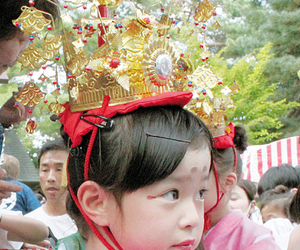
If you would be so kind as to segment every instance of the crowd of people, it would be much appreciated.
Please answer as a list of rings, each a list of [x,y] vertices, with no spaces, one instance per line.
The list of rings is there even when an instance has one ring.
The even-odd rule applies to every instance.
[[[187,91],[165,93],[114,106],[107,105],[100,108],[89,110],[92,117],[88,123],[82,119],[77,119],[79,114],[71,112],[67,103],[64,112],[60,115],[61,129],[61,137],[46,143],[41,148],[38,159],[38,165],[41,193],[34,193],[31,188],[17,180],[20,169],[20,164],[17,158],[3,153],[5,131],[30,116],[26,107],[21,104],[16,108],[13,96],[0,108],[0,152],[2,160],[0,174],[0,249],[39,249],[50,248],[60,250],[92,250],[96,249],[153,250],[181,249],[232,250],[273,249],[293,250],[300,249],[300,241],[298,235],[300,231],[300,176],[298,167],[287,164],[274,166],[265,172],[258,183],[243,179],[241,154],[246,150],[248,142],[245,128],[241,125],[234,126],[231,122],[227,127],[225,135],[213,138],[206,125],[194,114],[183,108],[191,99],[193,94]],[[15,0],[0,2],[0,26],[2,30],[0,37],[0,73],[13,66],[30,41],[26,34],[11,23],[20,15],[22,6],[31,4],[26,0]],[[58,14],[57,6],[48,1],[36,0],[35,7],[52,15],[54,19]],[[61,185],[65,179],[68,186]]]

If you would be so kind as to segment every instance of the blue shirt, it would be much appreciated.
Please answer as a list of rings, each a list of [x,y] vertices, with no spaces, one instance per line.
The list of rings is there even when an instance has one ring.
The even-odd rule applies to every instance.
[[[18,211],[22,211],[23,216],[24,215],[34,210],[42,205],[30,187],[23,183],[18,181],[15,181],[12,179],[11,179],[5,181],[8,181],[18,185],[22,187],[22,191],[16,193],[14,192],[13,191],[10,197],[6,199],[3,199],[1,204],[0,207],[1,208],[8,210]]]

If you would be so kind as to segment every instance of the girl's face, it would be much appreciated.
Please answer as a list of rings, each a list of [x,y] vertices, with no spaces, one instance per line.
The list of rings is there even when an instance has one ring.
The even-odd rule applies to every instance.
[[[236,185],[234,189],[232,190],[230,200],[229,202],[232,209],[239,209],[244,213],[248,213],[249,211],[249,206],[250,202],[246,193],[243,188],[239,187],[241,186]]]
[[[205,209],[205,213],[209,211],[215,205],[217,201],[217,193],[216,180],[214,171],[211,171],[208,182],[207,191],[204,195],[205,203],[204,207]]]
[[[282,204],[278,205],[279,204],[275,204],[269,203],[261,209],[261,213],[263,222],[264,223],[271,219],[280,218],[287,218],[284,212],[284,209]]]
[[[122,199],[122,206],[121,211],[115,202],[111,206],[109,217],[110,218],[109,227],[113,235],[124,250],[156,250],[179,249],[190,250],[195,249],[198,245],[202,235],[204,220],[204,205],[203,194],[207,187],[211,156],[208,148],[206,145],[203,149],[197,150],[192,150],[188,149],[183,159],[174,172],[166,178],[151,185],[137,190],[131,193],[126,193]]]

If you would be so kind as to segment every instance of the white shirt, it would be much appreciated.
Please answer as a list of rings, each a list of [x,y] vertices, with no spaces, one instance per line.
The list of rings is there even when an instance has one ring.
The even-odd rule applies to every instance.
[[[282,250],[286,250],[288,246],[289,238],[291,233],[296,226],[296,224],[290,223],[292,222],[288,219],[284,218],[273,218],[264,223],[263,225],[271,230],[272,230],[274,238],[275,238],[276,242],[281,248]]]
[[[41,221],[47,225],[51,230],[56,238],[59,239],[66,237],[77,232],[77,227],[74,222],[68,214],[64,214],[59,216],[49,216],[44,210],[43,206],[42,206],[24,216],[34,218]]]

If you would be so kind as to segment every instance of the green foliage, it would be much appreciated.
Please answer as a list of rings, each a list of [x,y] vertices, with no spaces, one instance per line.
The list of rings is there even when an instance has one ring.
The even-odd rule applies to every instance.
[[[260,144],[269,142],[278,139],[282,138],[282,132],[279,130],[283,127],[283,123],[280,120],[281,117],[287,114],[289,110],[293,107],[299,106],[299,104],[292,102],[287,103],[285,99],[278,101],[272,101],[271,97],[276,92],[277,83],[269,84],[264,72],[267,64],[273,56],[270,52],[271,48],[271,44],[269,43],[259,50],[257,50],[241,59],[230,69],[227,66],[227,60],[220,56],[225,50],[220,51],[215,57],[211,59],[211,63],[217,74],[223,77],[223,84],[230,86],[235,83],[240,86],[240,91],[232,96],[236,108],[233,110],[227,110],[228,120],[244,124],[248,129],[248,134],[250,143],[255,144]]]
[[[244,1],[238,0],[234,1],[230,0],[223,0],[226,16],[224,20],[227,24],[223,26],[223,30],[227,38],[227,48],[222,55],[225,58],[235,61],[250,53],[254,50],[263,46],[269,42],[273,44],[270,52],[274,55],[266,64],[264,73],[269,85],[272,83],[278,83],[274,91],[276,92],[271,98],[275,101],[286,99],[288,102],[299,101],[300,91],[299,87],[300,81],[297,75],[300,63],[300,35],[299,31],[300,13],[300,1],[280,0],[272,0],[260,1],[256,0]],[[299,112],[293,112],[292,115],[299,115]],[[290,123],[286,122],[287,128]],[[241,10],[239,13],[237,9]]]

